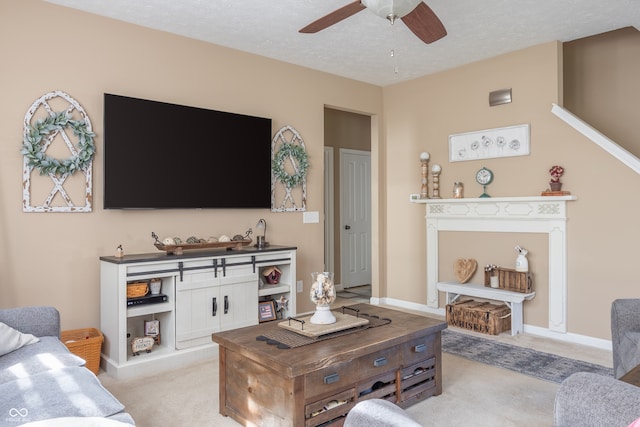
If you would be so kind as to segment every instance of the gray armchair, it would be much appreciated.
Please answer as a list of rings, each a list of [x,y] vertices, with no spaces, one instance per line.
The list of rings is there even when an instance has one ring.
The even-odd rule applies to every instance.
[[[620,378],[636,366],[640,364],[640,299],[635,298],[631,299],[617,299],[612,303],[611,312],[611,320],[612,342],[613,364],[615,378]]]
[[[592,373],[580,372],[573,374],[563,381],[556,394],[554,412],[555,427],[626,427],[640,417],[640,388],[610,377]]]

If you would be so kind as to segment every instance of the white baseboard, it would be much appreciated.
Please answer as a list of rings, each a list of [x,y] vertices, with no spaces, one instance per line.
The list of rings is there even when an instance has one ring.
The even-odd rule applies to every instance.
[[[524,332],[531,334],[566,342],[612,351],[612,344],[610,340],[603,339],[582,335],[571,333],[561,333],[545,328],[524,324]],[[393,306],[404,309],[417,311],[446,317],[446,313],[444,308],[439,308],[435,309],[424,304],[419,304],[391,298],[374,298],[372,297],[369,302],[374,305],[386,305]]]
[[[374,305],[386,305],[393,306],[405,309],[428,313],[445,317],[445,309],[441,308],[435,309],[424,304],[413,303],[407,301],[390,298],[372,298],[370,299],[370,303]]]
[[[612,341],[588,336],[571,333],[564,333],[553,331],[549,329],[524,324],[524,332],[536,335],[571,343],[583,345],[597,348],[612,351]]]

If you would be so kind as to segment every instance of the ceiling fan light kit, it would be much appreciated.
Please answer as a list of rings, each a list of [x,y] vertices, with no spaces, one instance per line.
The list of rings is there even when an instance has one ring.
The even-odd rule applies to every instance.
[[[398,18],[401,18],[413,11],[423,0],[360,0],[370,11],[379,16],[393,21]]]

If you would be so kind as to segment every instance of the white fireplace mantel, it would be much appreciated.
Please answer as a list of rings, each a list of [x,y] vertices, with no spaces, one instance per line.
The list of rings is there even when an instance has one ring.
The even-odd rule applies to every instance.
[[[499,232],[522,233],[544,233],[548,235],[549,247],[549,330],[565,333],[567,329],[567,236],[566,231],[567,211],[566,202],[576,200],[576,196],[541,196],[539,197],[473,198],[453,199],[413,199],[412,202],[426,204],[427,276],[427,306],[438,309],[438,235],[440,231]]]

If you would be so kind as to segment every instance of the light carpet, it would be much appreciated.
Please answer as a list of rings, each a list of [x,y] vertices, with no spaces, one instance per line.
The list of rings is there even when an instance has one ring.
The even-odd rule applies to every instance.
[[[409,415],[425,427],[455,427],[459,426],[490,427],[536,427],[553,425],[553,405],[558,385],[553,383],[448,354],[443,352],[443,393],[420,402],[406,409]],[[211,360],[173,371],[165,371],[152,376],[117,381],[102,372],[99,377],[104,386],[120,400],[135,420],[138,427],[239,427],[238,423],[219,414],[218,361],[217,357]]]
[[[444,330],[442,336],[442,351],[486,364],[495,366],[556,383],[559,383],[575,372],[590,372],[613,377],[613,369],[584,361],[564,357],[531,349],[499,342],[450,330]]]
[[[471,360],[443,352],[442,357],[443,383],[443,394],[426,399],[408,408],[407,412],[417,421],[426,427],[456,427],[460,426],[489,427],[536,427],[553,425],[553,407],[558,384],[509,370]],[[214,427],[239,427],[238,423],[219,414],[218,369],[218,357],[173,371],[164,371],[152,376],[117,381],[102,371],[99,377],[104,386],[120,400],[136,421],[138,427],[174,427],[179,426]],[[612,359],[610,351],[544,338],[529,334],[502,334],[498,336],[482,336],[483,339],[504,342],[526,348],[534,348],[566,357],[574,357],[611,367]],[[478,334],[460,330],[466,334],[473,336]]]

